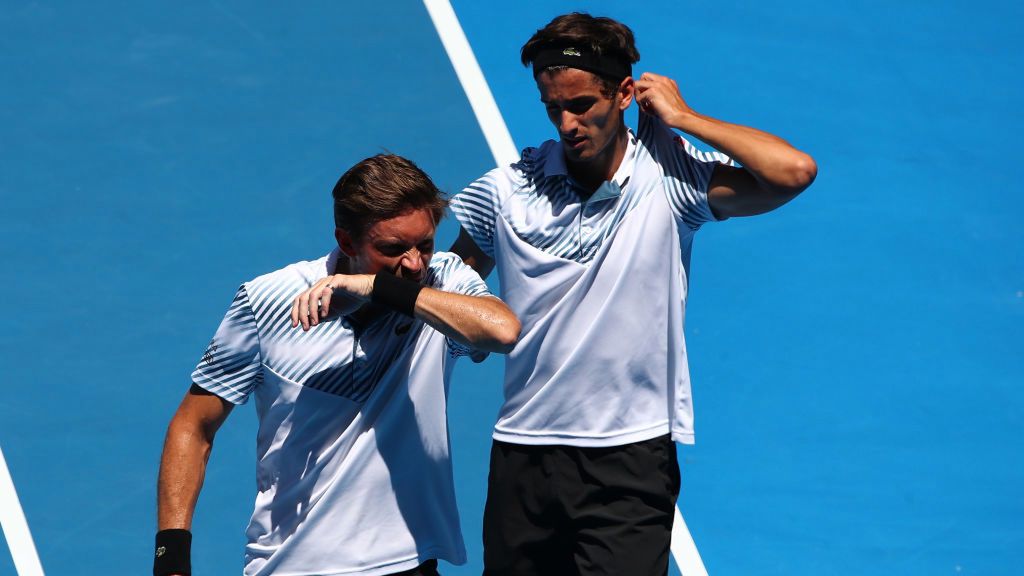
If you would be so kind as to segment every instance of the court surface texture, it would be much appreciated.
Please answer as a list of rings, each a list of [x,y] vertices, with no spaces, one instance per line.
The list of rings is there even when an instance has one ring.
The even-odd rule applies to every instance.
[[[0,321],[0,522],[0,576],[148,574],[155,523],[155,479],[164,432],[194,368],[240,282],[296,260],[320,257],[333,246],[329,190],[344,169],[368,155],[388,150],[415,159],[445,191],[456,192],[513,150],[556,137],[517,51],[527,38],[555,15],[576,9],[617,18],[634,28],[642,58],[636,69],[671,76],[697,112],[776,133],[817,158],[819,178],[805,194],[773,214],[704,226],[695,242],[686,330],[692,367],[698,444],[680,448],[682,487],[679,506],[707,574],[720,575],[1018,575],[1024,572],[1024,205],[1020,151],[1024,7],[1017,2],[675,2],[451,2],[468,44],[448,49],[426,5],[417,1],[331,2],[67,2],[0,1],[0,298],[9,308]],[[235,411],[218,435],[195,519],[195,574],[240,574],[245,530],[254,495],[255,415],[251,404]],[[500,400],[502,359],[493,357],[479,366],[462,361],[454,378],[450,416],[457,488],[470,562],[440,569],[451,576],[481,573],[480,533],[490,431]],[[474,111],[471,97],[487,101],[480,84],[456,74],[453,58],[471,49],[496,106]],[[451,217],[440,228],[438,247],[449,246],[457,230]]]

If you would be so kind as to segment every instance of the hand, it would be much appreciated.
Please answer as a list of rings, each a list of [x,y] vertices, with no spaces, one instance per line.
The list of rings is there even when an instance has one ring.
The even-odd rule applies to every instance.
[[[304,331],[308,331],[311,326],[315,326],[332,311],[338,314],[350,313],[369,301],[373,288],[374,276],[365,274],[357,275],[336,274],[322,279],[307,290],[298,295],[293,302],[291,317],[293,329],[301,323]],[[332,297],[334,306],[332,310]]]
[[[676,82],[670,78],[645,71],[636,82],[636,98],[642,111],[657,117],[670,126],[680,128],[687,117],[696,115],[682,97]]]

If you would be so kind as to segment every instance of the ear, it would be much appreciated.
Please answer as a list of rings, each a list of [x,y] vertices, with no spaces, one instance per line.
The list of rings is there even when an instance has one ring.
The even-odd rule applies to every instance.
[[[618,88],[617,93],[620,99],[619,107],[621,111],[625,111],[633,101],[635,93],[635,84],[634,79],[630,76],[623,79]]]
[[[348,231],[340,228],[335,228],[335,236],[338,246],[344,254],[350,258],[354,258],[356,256],[356,252],[353,240]]]

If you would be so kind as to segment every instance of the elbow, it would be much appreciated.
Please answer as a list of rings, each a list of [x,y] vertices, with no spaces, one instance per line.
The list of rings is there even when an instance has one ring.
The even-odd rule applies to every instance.
[[[521,323],[515,318],[513,318],[503,323],[503,327],[499,341],[501,348],[501,353],[508,353],[512,351],[518,342],[521,334]]]
[[[788,162],[785,166],[781,166],[775,177],[762,183],[762,189],[767,192],[768,205],[758,213],[772,210],[792,200],[812,184],[817,175],[817,165],[811,156],[798,151]]]
[[[803,191],[811,185],[817,176],[817,165],[812,157],[800,151],[792,161],[788,171],[788,179],[787,188],[791,195],[795,196]]]
[[[492,334],[492,341],[493,351],[499,353],[506,354],[512,351],[518,342],[521,331],[521,324],[515,317],[501,321]]]

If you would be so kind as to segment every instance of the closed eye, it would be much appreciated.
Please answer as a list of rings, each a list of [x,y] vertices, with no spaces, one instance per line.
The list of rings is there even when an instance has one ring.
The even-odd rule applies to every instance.
[[[377,250],[383,255],[389,257],[396,257],[401,255],[409,249],[405,246],[400,244],[385,244],[387,245],[377,246]]]

